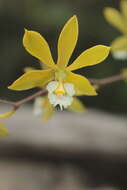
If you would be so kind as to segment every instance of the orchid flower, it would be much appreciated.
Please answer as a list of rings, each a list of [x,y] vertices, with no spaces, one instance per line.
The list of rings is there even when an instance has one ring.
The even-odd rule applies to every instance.
[[[127,0],[121,0],[120,3],[120,7],[121,11],[119,11],[114,8],[110,8],[108,7],[104,9],[104,15],[106,20],[112,25],[119,30],[122,35],[114,40],[111,44],[111,51],[113,55],[114,58],[123,60],[127,59]]]
[[[73,63],[68,66],[68,63],[76,45],[78,37],[78,21],[76,16],[72,16],[68,21],[63,28],[60,34],[58,41],[58,58],[56,64],[53,59],[47,42],[38,32],[26,30],[23,38],[23,44],[25,48],[30,54],[38,59],[38,60],[46,65],[48,69],[40,70],[32,70],[27,72],[11,84],[8,88],[14,90],[19,90],[17,91],[25,90],[37,87],[45,87],[48,92],[48,97],[50,104],[54,107],[57,105],[59,105],[61,109],[66,108],[72,105],[74,100],[74,96],[80,96],[82,95],[93,96],[97,95],[95,88],[92,86],[87,78],[78,74],[71,72],[84,67],[95,65],[101,62],[108,56],[110,49],[111,48],[103,45],[98,45],[91,48],[83,52]]]

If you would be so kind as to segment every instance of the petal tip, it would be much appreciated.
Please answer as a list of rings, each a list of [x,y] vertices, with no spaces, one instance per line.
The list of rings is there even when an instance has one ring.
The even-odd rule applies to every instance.
[[[72,18],[77,19],[77,15],[74,14],[72,17]]]
[[[8,89],[10,90],[21,91],[25,89],[21,89],[12,84],[13,85],[8,86]]]
[[[110,46],[102,45],[96,45],[100,48],[102,48],[109,51],[111,50],[111,47]]]
[[[113,11],[111,10],[115,8],[108,7],[106,7],[103,9],[104,13],[106,13],[110,11]]]
[[[103,10],[104,13],[110,9],[110,7],[105,7]]]
[[[95,87],[91,95],[93,96],[97,96],[98,94],[95,89]]]
[[[11,85],[7,87],[9,90],[13,90],[13,89],[12,85]]]
[[[109,7],[105,7],[103,10],[104,17],[109,20],[109,18],[112,13],[112,11],[114,8]]]
[[[110,7],[105,7],[103,11],[105,17],[107,21],[112,22],[112,16],[113,18],[115,13],[116,14],[117,13],[118,15],[118,13],[121,14],[118,10],[117,12],[117,9]],[[116,18],[114,18],[114,19],[115,19]]]
[[[110,51],[111,49],[111,47],[109,46],[104,46],[106,49]]]
[[[108,49],[112,49],[111,48],[110,46],[104,46],[107,47]]]
[[[23,40],[23,44],[25,47],[25,42],[24,42],[26,39],[29,31],[25,28],[24,29],[24,33]]]
[[[13,83],[11,85],[7,87],[9,90],[20,90],[18,89],[17,89]]]
[[[94,86],[92,84],[93,89],[91,95],[93,96],[97,96],[98,94]]]
[[[28,37],[29,34],[30,36],[31,31],[26,29],[25,27],[24,30],[24,35],[23,40],[24,38],[24,37]]]
[[[25,27],[24,29],[24,32],[27,33],[28,33],[28,31]]]
[[[70,18],[70,20],[74,20],[77,24],[78,23],[78,19],[76,15],[74,15]]]
[[[95,94],[93,95],[97,96],[98,94],[95,90]]]

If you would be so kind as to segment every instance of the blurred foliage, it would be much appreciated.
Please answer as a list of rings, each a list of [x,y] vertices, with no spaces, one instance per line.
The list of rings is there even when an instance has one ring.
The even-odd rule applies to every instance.
[[[11,1],[7,0],[0,0],[0,22],[1,26],[0,35],[0,56],[1,60],[0,81],[0,87],[1,98],[7,98],[13,100],[18,100],[28,95],[36,89],[22,92],[14,92],[7,89],[8,85],[23,73],[23,68],[27,66],[34,66],[35,68],[39,68],[39,64],[36,64],[37,60],[30,56],[24,49],[22,45],[22,39],[24,31],[24,28],[31,29],[40,32],[47,40],[50,45],[55,60],[57,56],[57,49],[56,45],[60,31],[65,23],[71,16],[75,14],[78,16],[79,24],[79,37],[78,44],[74,52],[74,57],[78,56],[82,51],[90,47],[98,44],[109,45],[112,40],[120,34],[104,20],[103,13],[103,8],[107,6],[111,6],[117,8],[119,7],[119,1],[113,0],[66,0],[62,1],[58,0],[24,0],[20,1],[14,0]],[[81,97],[81,98],[87,106],[104,109],[109,111],[118,112],[122,112],[127,113],[127,103],[126,99],[127,95],[127,84],[123,82],[119,82],[119,83],[111,85],[100,90],[98,97]],[[118,74],[121,69],[127,66],[127,61],[116,61],[110,56],[105,62],[92,68],[94,70],[88,69],[83,69],[82,74],[92,78],[102,78],[110,76],[114,74]],[[77,73],[81,73],[80,69]]]

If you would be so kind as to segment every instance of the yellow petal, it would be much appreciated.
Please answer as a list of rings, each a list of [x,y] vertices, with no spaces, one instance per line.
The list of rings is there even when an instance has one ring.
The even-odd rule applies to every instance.
[[[10,111],[2,114],[0,114],[0,118],[6,118],[12,116],[16,111],[16,109],[14,109]]]
[[[54,72],[51,70],[32,70],[34,71],[30,71],[26,73],[19,78],[8,87],[9,89],[16,90],[25,90],[40,86],[42,86],[49,82],[50,81],[54,78]]]
[[[36,69],[32,68],[34,67],[25,67],[23,71],[25,72],[25,73]]]
[[[121,10],[123,14],[124,18],[125,17],[127,23],[127,0],[121,0],[120,3]]]
[[[121,14],[120,13],[120,12],[113,8],[105,8],[104,11],[104,15],[106,19],[110,24],[114,26],[123,33],[127,33],[127,24],[125,20],[124,19],[123,15]]]
[[[50,67],[55,68],[55,65],[52,57],[51,54],[48,44],[44,38],[37,32],[33,31],[29,31],[25,29],[25,33],[23,39],[23,44],[25,48],[30,54],[38,59],[45,64]]]
[[[60,35],[58,42],[58,59],[57,63],[59,67],[63,68],[67,65],[70,58],[76,45],[78,36],[78,23],[77,18],[78,17],[74,16],[69,19],[69,20],[65,25]]]
[[[82,68],[83,67],[95,65],[103,61],[108,56],[110,49],[110,47],[101,45],[96,45],[98,46],[95,46],[91,48],[88,49],[81,54],[69,67],[66,68],[71,71]]]
[[[52,105],[50,103],[48,97],[45,97],[45,99],[43,103],[43,113],[42,117],[43,121],[48,121],[48,120],[52,118],[50,117],[52,117],[54,113],[54,109]]]
[[[85,107],[83,104],[78,98],[74,97],[73,99],[73,103],[67,108],[71,111],[77,112],[81,112],[85,111],[86,108]]]
[[[127,36],[121,36],[117,38],[112,42],[111,46],[111,50],[113,51],[120,50],[125,50],[126,52],[127,48]]]
[[[9,132],[7,128],[4,128],[6,127],[2,124],[0,124],[0,136],[8,136],[9,134]]]
[[[65,82],[68,82],[74,84],[74,87],[76,91],[76,95],[84,95],[93,96],[98,94],[96,92],[95,89],[86,78],[80,75],[72,73],[73,72],[67,72],[67,77]]]

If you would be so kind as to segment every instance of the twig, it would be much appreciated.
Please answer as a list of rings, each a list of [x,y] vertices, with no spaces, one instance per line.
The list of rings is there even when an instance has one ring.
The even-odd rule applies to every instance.
[[[47,91],[48,90],[41,90],[37,92],[36,93],[21,100],[15,103],[14,103],[16,107],[17,108],[18,108],[22,105],[32,100],[37,97],[46,95]]]
[[[0,100],[0,104],[3,104],[10,105],[16,110],[17,109],[24,104],[30,101],[39,96],[42,96],[46,94],[47,92],[47,90],[41,90],[37,92],[36,93],[25,98],[19,101],[15,102],[4,100]]]
[[[103,87],[110,84],[121,81],[125,80],[125,76],[123,74],[119,74],[119,75],[112,76],[107,78],[101,79],[90,79],[90,81],[93,85],[97,85],[99,88],[102,87]]]

